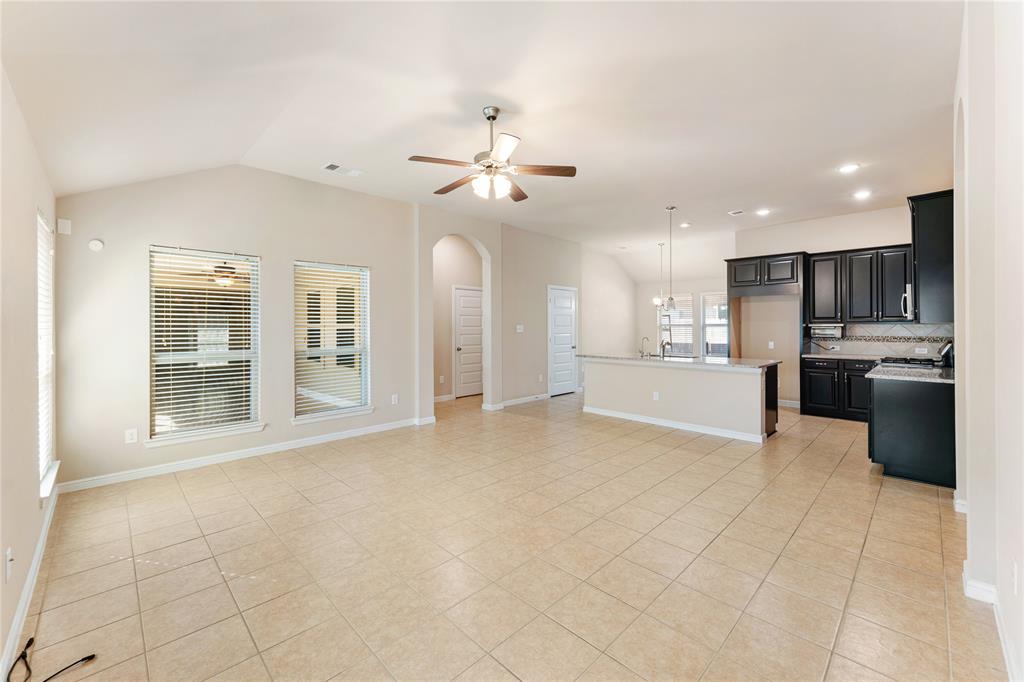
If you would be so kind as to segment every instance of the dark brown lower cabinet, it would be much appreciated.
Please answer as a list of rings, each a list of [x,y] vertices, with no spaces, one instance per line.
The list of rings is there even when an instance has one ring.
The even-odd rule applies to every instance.
[[[859,421],[868,421],[871,402],[871,385],[865,374],[875,365],[874,361],[844,360],[803,359],[801,370],[801,414],[847,419]]]

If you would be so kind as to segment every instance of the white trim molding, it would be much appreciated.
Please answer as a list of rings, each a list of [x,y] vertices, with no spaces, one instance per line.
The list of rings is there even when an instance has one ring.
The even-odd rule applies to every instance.
[[[1006,670],[1010,680],[1024,680],[1024,670],[1021,663],[1015,658],[1018,654],[1013,643],[1007,639],[1007,630],[1001,607],[997,588],[993,584],[969,578],[966,569],[962,575],[964,595],[969,598],[991,604],[993,608],[997,631],[999,636]]]
[[[954,510],[959,513],[966,514],[968,513],[968,504],[966,499],[962,499],[954,498]]]
[[[502,406],[509,407],[530,402],[549,399],[549,394],[538,394],[504,401]]]
[[[767,441],[767,436],[763,434],[755,434],[675,421],[594,407],[584,406],[582,412],[612,417],[649,424],[690,431],[761,444]]]
[[[417,425],[417,418],[409,418],[403,420],[368,426],[238,450],[201,457],[74,480],[58,484],[56,488],[61,493],[69,492],[180,471],[293,449],[361,436],[373,433]]]
[[[997,592],[996,588],[993,584],[969,578],[965,570],[962,575],[964,595],[970,598],[990,604],[997,604]]]
[[[257,422],[242,425],[200,430],[178,434],[172,434],[154,437],[144,440],[144,446],[148,448],[161,447],[211,439],[263,431],[267,423]]]
[[[303,415],[291,418],[292,425],[299,425],[355,416],[359,416],[373,413],[375,408],[371,405],[357,407]]]
[[[781,406],[800,409],[800,400],[789,400],[777,399],[777,405]]]
[[[0,660],[0,670],[8,671],[15,656],[23,644],[19,639],[26,619],[38,576],[59,492],[55,491],[43,501],[43,517],[38,540],[36,546],[14,615],[11,621],[6,640]]]
[[[500,402],[493,404],[483,403],[481,407],[486,411],[498,411],[504,409],[504,403]]]
[[[451,401],[455,399],[455,394],[446,394],[439,396],[435,395],[434,400],[435,403],[442,402]]]
[[[437,417],[433,416],[428,417],[416,418],[415,425],[419,426],[435,424],[436,422],[436,418]]]

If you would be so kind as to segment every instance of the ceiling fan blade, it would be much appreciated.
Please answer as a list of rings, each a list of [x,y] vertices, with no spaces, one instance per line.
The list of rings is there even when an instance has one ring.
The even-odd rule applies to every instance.
[[[511,188],[509,196],[514,202],[518,202],[524,200],[528,198],[528,196],[516,182],[510,178]]]
[[[500,163],[506,163],[521,140],[516,136],[505,133],[500,133],[497,137],[491,150],[490,155],[491,160]]]
[[[550,176],[575,177],[576,173],[576,168],[572,166],[540,165],[515,165],[515,173],[523,175],[537,175]]]
[[[407,160],[412,161],[448,165],[462,167],[473,167],[475,163],[433,157],[419,156],[412,156]]]
[[[471,182],[476,177],[475,173],[474,175],[469,175],[459,179],[435,191],[434,194],[440,195],[449,193],[449,192]]]

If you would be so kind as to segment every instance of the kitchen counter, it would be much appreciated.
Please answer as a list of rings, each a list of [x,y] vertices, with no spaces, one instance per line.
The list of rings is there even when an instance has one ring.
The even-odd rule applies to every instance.
[[[782,364],[779,360],[741,358],[705,357],[684,357],[676,356],[663,358],[657,355],[650,356],[630,355],[609,355],[577,354],[580,359],[631,364],[639,364],[643,366],[654,366],[678,369],[697,369],[717,371],[761,372],[765,368]]]
[[[880,355],[860,354],[853,354],[837,352],[822,352],[820,353],[805,353],[801,355],[802,358],[815,359],[830,359],[853,360],[878,361],[884,356]]]
[[[918,368],[906,367],[878,366],[867,373],[866,378],[871,379],[920,382],[950,384],[954,384],[954,369],[949,367],[935,368]]]
[[[757,443],[762,443],[776,430],[778,415],[778,360],[683,357],[641,357],[637,355],[601,355],[579,354],[583,364],[584,412]]]

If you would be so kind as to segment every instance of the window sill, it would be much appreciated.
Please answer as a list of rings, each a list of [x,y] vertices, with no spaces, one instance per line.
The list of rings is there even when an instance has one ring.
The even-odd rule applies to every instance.
[[[341,418],[370,414],[375,410],[372,405],[342,409],[291,418],[291,424],[296,425],[326,421]]]
[[[153,448],[211,439],[263,431],[267,424],[260,422],[236,426],[198,431],[177,435],[159,436],[144,440],[144,447]]]
[[[51,494],[55,484],[58,470],[61,462],[59,461],[52,461],[40,481],[40,499],[48,498]]]

